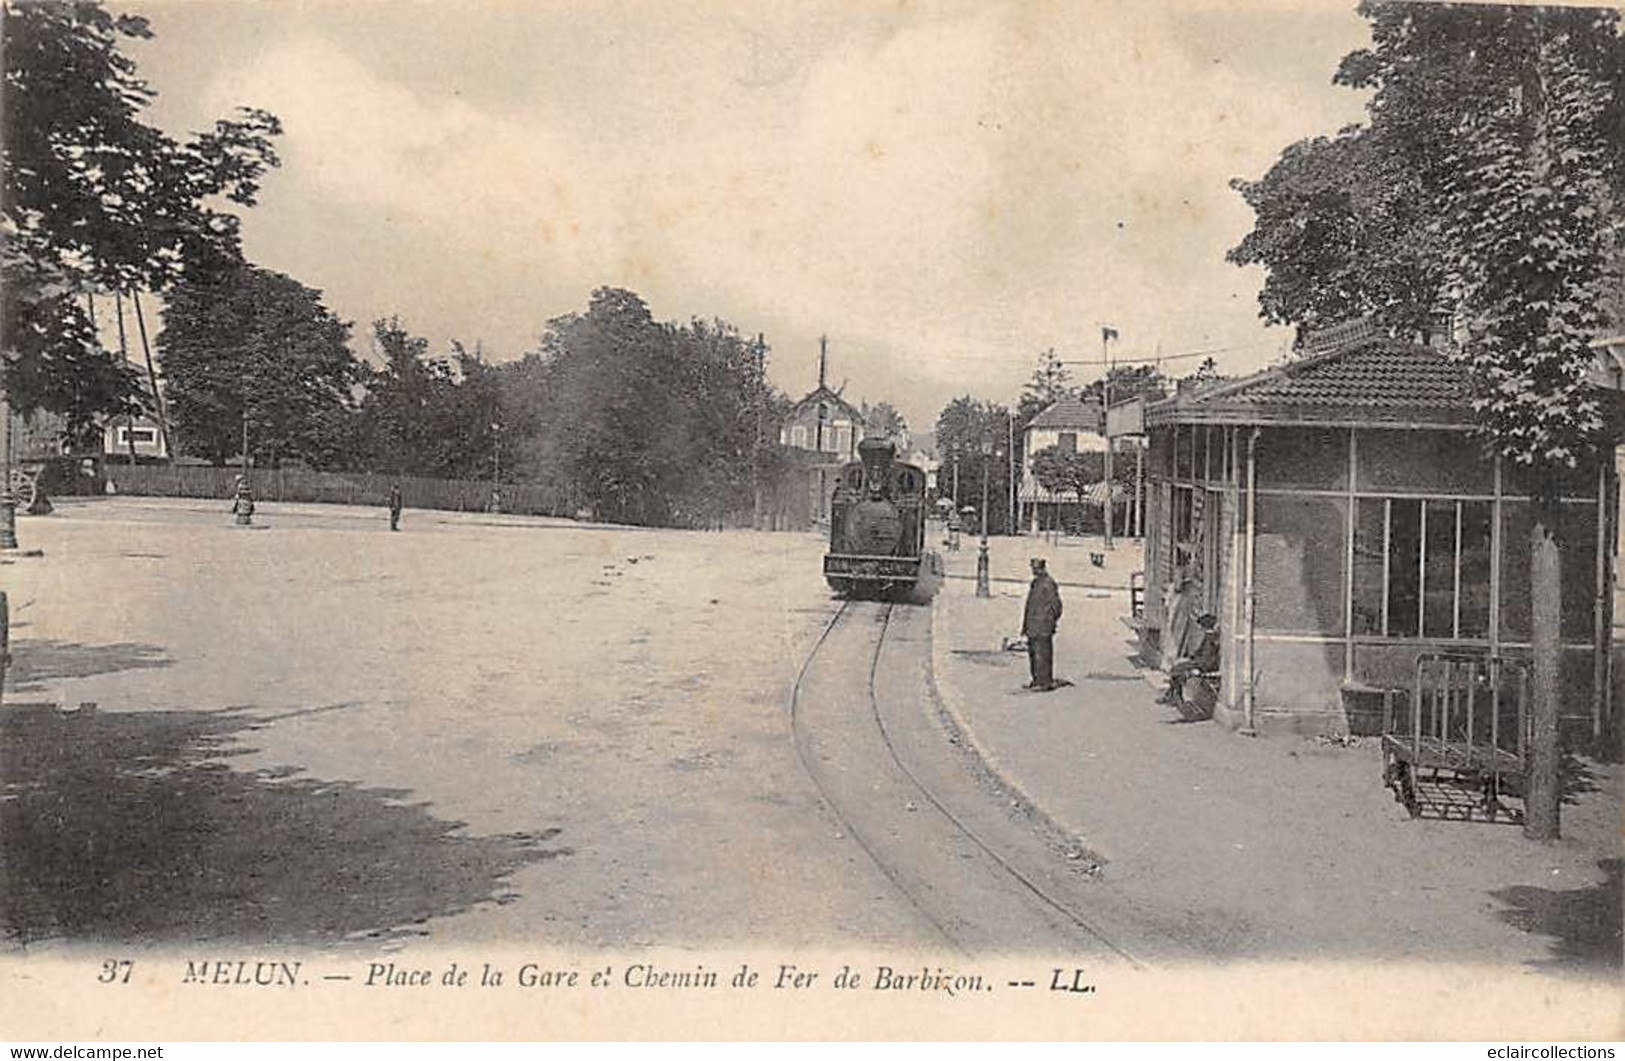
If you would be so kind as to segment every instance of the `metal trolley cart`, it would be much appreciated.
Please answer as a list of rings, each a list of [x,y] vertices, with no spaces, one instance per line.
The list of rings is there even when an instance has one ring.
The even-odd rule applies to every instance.
[[[1529,670],[1526,661],[1482,654],[1424,653],[1417,660],[1408,721],[1396,718],[1391,697],[1385,710],[1382,740],[1384,780],[1414,819],[1428,810],[1443,818],[1471,819],[1478,810],[1491,820],[1506,810],[1500,801],[1503,794],[1524,798],[1530,739],[1528,703]],[[1428,771],[1426,796],[1421,785],[1423,771]]]

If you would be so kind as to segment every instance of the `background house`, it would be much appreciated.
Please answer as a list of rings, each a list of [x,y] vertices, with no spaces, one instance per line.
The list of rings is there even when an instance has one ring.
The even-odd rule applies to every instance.
[[[1068,397],[1055,402],[1034,417],[1023,433],[1021,481],[1018,496],[1021,508],[1019,523],[1033,532],[1058,526],[1064,521],[1069,525],[1082,522],[1083,502],[1074,491],[1051,491],[1035,478],[1032,471],[1033,455],[1052,446],[1068,452],[1104,454],[1107,444],[1101,410],[1096,403],[1083,401],[1076,397]]]
[[[102,451],[106,459],[114,463],[129,461],[132,455],[139,461],[163,461],[169,459],[170,454],[164,443],[164,436],[157,419],[143,414],[132,417],[114,417],[102,425]]]
[[[810,463],[805,463],[804,487],[809,517],[814,522],[828,522],[831,496],[836,482],[836,471],[840,464],[857,457],[857,444],[863,436],[865,421],[860,411],[827,385],[827,341],[821,337],[818,385],[794,404],[780,428],[780,443],[793,450],[814,455]]]

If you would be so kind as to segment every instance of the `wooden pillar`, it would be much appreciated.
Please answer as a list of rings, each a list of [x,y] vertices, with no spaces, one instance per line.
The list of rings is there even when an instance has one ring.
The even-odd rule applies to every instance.
[[[1254,643],[1256,608],[1256,522],[1257,516],[1256,493],[1256,446],[1260,430],[1255,426],[1249,428],[1246,459],[1247,519],[1245,544],[1244,607],[1244,661],[1242,674],[1244,701],[1244,726],[1241,732],[1246,735],[1256,735],[1256,709]]]
[[[1592,725],[1592,741],[1600,743],[1604,729],[1606,686],[1608,682],[1608,657],[1611,646],[1611,607],[1612,590],[1609,568],[1608,532],[1609,520],[1609,489],[1608,470],[1611,462],[1599,458],[1597,481],[1597,522],[1595,540],[1595,578],[1593,612],[1593,683],[1591,701]]]

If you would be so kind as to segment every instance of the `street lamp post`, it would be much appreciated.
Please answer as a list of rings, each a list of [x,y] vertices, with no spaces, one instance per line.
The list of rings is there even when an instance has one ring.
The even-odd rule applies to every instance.
[[[493,451],[493,477],[491,501],[491,511],[496,512],[501,511],[501,501],[500,497],[501,483],[500,475],[501,469],[501,451],[502,429],[500,422],[492,422],[491,427],[494,442]]]
[[[991,439],[984,438],[981,449],[983,460],[983,501],[980,514],[981,536],[977,566],[977,574],[976,597],[981,598],[990,598],[989,545],[988,535],[989,497],[989,482],[990,460],[993,450]]]

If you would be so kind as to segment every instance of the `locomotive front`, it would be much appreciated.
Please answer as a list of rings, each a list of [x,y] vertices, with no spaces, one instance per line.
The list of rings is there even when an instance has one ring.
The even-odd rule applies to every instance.
[[[882,439],[863,439],[858,445],[859,459],[843,466],[831,502],[830,549],[824,560],[824,572],[829,585],[838,592],[849,593],[865,589],[880,590],[911,586],[919,579],[924,540],[924,508],[925,476],[921,469],[897,460],[894,444]]]

